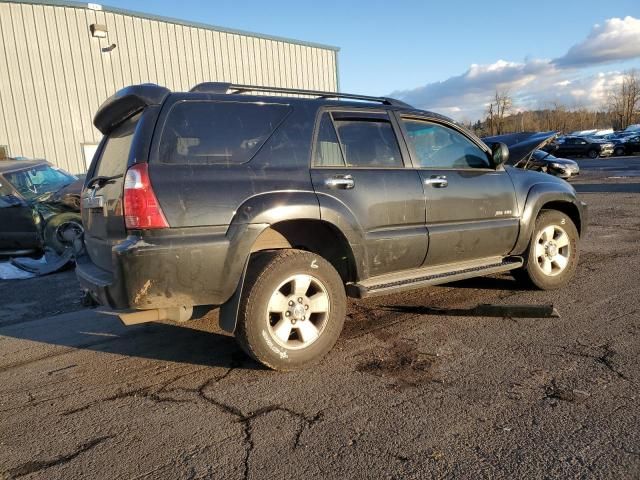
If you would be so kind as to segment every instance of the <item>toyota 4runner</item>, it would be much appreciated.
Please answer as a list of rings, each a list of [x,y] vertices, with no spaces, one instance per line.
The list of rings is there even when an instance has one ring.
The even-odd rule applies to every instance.
[[[273,369],[298,369],[320,359],[335,344],[344,324],[347,297],[362,298],[507,271],[545,290],[566,286],[577,268],[580,235],[584,233],[586,208],[570,185],[549,175],[505,166],[510,150],[501,142],[489,146],[445,116],[413,108],[395,99],[310,91],[205,82],[181,94],[150,83],[121,89],[98,109],[93,123],[105,135],[89,169],[82,195],[85,254],[77,260],[77,274],[83,288],[100,303],[117,310],[126,324],[166,319],[184,321],[191,317],[196,306],[220,306],[220,327],[233,333],[244,352]]]

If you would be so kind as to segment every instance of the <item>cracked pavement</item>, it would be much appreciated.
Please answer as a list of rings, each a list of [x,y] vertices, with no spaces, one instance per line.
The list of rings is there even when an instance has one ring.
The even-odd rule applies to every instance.
[[[577,182],[589,186],[581,196],[590,205],[590,224],[576,277],[570,287],[549,293],[523,289],[507,274],[351,303],[345,329],[336,347],[321,363],[306,371],[282,374],[266,370],[244,356],[229,336],[218,330],[216,313],[181,326],[163,322],[125,328],[116,317],[80,306],[72,271],[43,278],[0,284],[0,478],[108,478],[112,479],[201,478],[640,478],[640,359],[640,191],[637,178],[609,179],[610,171],[640,172],[640,159],[580,161],[584,174]],[[476,305],[554,304],[561,317],[525,318],[481,314]]]

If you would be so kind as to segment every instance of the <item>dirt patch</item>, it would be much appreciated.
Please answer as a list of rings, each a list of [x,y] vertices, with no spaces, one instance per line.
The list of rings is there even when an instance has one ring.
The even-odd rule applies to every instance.
[[[402,389],[415,387],[422,384],[433,382],[443,382],[433,373],[438,359],[437,355],[418,351],[416,347],[405,341],[397,341],[383,349],[379,349],[367,359],[357,364],[356,371],[376,376],[389,381],[389,387],[395,389]]]

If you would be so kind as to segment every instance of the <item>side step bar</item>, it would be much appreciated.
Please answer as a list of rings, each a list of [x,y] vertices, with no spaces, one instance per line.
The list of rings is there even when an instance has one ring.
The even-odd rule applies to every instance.
[[[346,286],[347,295],[356,298],[364,298],[395,293],[408,290],[416,289],[431,285],[435,285],[457,281],[475,277],[508,271],[521,267],[524,263],[521,257],[494,257],[493,258],[476,261],[458,263],[418,269],[407,272],[395,273],[371,278],[359,283],[351,283]]]

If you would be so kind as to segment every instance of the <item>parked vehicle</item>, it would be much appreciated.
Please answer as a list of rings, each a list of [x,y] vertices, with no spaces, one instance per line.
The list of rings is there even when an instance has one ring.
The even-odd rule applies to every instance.
[[[570,281],[577,267],[580,235],[584,233],[586,208],[568,183],[548,175],[505,166],[510,152],[503,143],[488,145],[444,115],[418,110],[395,99],[206,82],[184,93],[149,84],[123,88],[100,107],[93,121],[104,136],[88,172],[82,199],[86,255],[78,259],[76,269],[81,286],[102,304],[118,310],[125,324],[165,319],[188,320],[197,305],[219,305],[221,328],[233,333],[242,349],[259,362],[278,370],[302,369],[331,350],[343,327],[347,296],[358,298],[388,294],[461,279],[507,271],[543,290],[562,287]]]
[[[600,157],[607,157],[613,155],[614,143],[606,140],[597,140],[586,137],[564,137],[563,142],[555,142],[543,148],[545,150],[561,156],[586,156],[593,159]]]
[[[614,155],[618,156],[629,155],[640,153],[640,134],[635,136],[629,136],[621,140],[615,144],[614,151]]]
[[[523,163],[522,168],[538,171],[541,171],[553,175],[563,179],[568,180],[578,175],[580,171],[578,163],[570,159],[560,158],[556,157],[550,153],[542,150],[535,150],[532,154],[528,161]]]
[[[80,196],[82,185],[82,180],[52,165],[44,160],[22,160],[9,159],[0,161],[0,254],[7,255],[29,254],[42,250],[46,244],[60,254],[66,246],[65,232],[72,230],[78,234],[82,232],[80,212]]]

